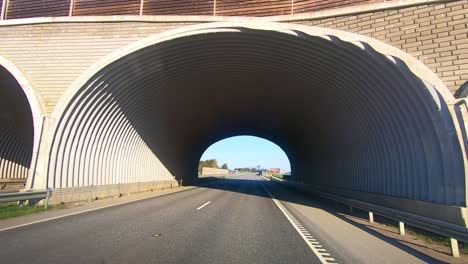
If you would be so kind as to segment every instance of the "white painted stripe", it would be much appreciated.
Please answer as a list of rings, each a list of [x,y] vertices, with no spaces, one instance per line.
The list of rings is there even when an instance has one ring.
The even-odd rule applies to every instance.
[[[211,201],[209,201],[199,207],[196,209],[199,210],[211,203]]]
[[[316,249],[314,245],[313,246],[311,242],[309,242],[307,238],[298,227],[295,223],[299,222],[289,213],[289,212],[273,195],[263,184],[257,177],[258,181],[266,192],[285,216],[291,224],[303,239],[312,251],[323,264],[328,264],[327,260],[321,255],[321,251],[327,251],[324,249]]]
[[[8,230],[26,226],[35,224],[52,220],[80,214],[94,211],[112,207],[140,201],[158,197],[161,197],[170,194],[174,194],[182,191],[196,189],[196,187],[192,188],[187,188],[183,190],[178,190],[178,191],[161,194],[156,195],[127,201],[115,204],[108,205],[94,208],[63,215],[58,216],[44,219],[27,223],[0,229],[0,232]]]

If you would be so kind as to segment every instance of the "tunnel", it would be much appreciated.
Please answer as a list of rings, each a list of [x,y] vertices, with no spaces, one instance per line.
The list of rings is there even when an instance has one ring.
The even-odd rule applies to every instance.
[[[0,63],[0,156],[0,180],[5,181],[9,179],[26,179],[29,173],[32,160],[33,149],[34,131],[33,117],[30,105],[27,97],[17,79]]]
[[[48,188],[61,188],[174,179],[182,179],[187,183],[196,181],[199,157],[208,146],[224,138],[240,135],[251,135],[270,140],[282,148],[290,159],[293,179],[329,192],[347,191],[359,193],[370,193],[447,205],[465,205],[465,180],[463,158],[447,103],[453,97],[433,73],[415,59],[392,47],[376,40],[346,32],[306,26],[262,23],[217,23],[191,26],[150,37],[111,54],[95,65],[69,88],[68,94],[55,110],[56,125],[52,134],[48,168]]]

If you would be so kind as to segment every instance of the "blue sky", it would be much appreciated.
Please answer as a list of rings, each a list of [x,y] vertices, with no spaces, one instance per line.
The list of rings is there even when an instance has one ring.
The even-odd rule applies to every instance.
[[[236,136],[219,141],[210,146],[203,154],[201,160],[212,159],[216,159],[220,167],[223,163],[227,163],[229,168],[232,169],[239,167],[255,167],[259,165],[266,169],[271,168],[280,168],[282,172],[290,172],[290,163],[284,151],[278,146],[270,141],[258,137],[248,136]]]

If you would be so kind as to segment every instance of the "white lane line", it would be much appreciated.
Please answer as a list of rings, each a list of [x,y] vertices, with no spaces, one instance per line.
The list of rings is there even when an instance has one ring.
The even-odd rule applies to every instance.
[[[202,208],[211,203],[211,201],[209,201],[197,208],[197,210],[203,209]]]
[[[26,223],[0,229],[0,232],[12,229],[18,228],[35,224],[49,221],[66,217],[85,213],[99,210],[103,209],[131,203],[145,200],[153,198],[161,197],[166,195],[179,193],[179,192],[191,190],[197,188],[186,188],[188,189],[178,191],[160,194],[153,196],[145,197],[127,201],[122,202],[114,204],[106,205],[94,208],[84,210],[67,214],[57,216]],[[30,215],[33,216],[35,215]]]
[[[331,257],[329,253],[317,242],[309,241],[311,235],[306,235],[303,233],[308,232],[300,223],[274,196],[258,178],[256,177],[258,181],[265,191],[270,197],[285,216],[291,224],[299,234],[315,255],[317,256],[321,263],[325,264],[329,264],[331,262],[336,263],[335,259]]]

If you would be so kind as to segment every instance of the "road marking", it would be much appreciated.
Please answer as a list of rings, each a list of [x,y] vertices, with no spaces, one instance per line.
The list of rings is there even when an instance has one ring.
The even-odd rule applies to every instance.
[[[203,209],[202,208],[211,203],[211,201],[209,201],[197,208],[197,210]]]
[[[0,232],[12,229],[18,228],[35,224],[53,220],[62,218],[75,215],[81,214],[94,211],[112,207],[140,201],[149,199],[154,198],[161,197],[166,195],[179,193],[185,191],[196,189],[198,187],[193,187],[192,189],[191,187],[183,190],[178,190],[178,191],[160,194],[155,195],[147,197],[139,198],[114,204],[102,206],[72,213],[57,216],[26,223],[0,229]],[[35,214],[31,214],[32,217]]]
[[[263,176],[260,176],[267,181],[269,181],[271,180]]]
[[[259,183],[281,211],[299,234],[312,251],[319,259],[321,263],[326,264],[337,263],[335,259],[320,245],[306,229],[300,223],[274,196],[258,178],[256,177]],[[313,242],[308,240],[313,239]]]

